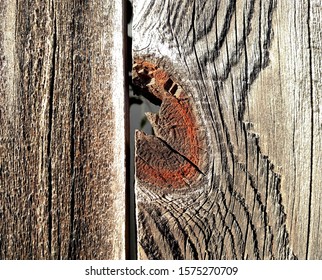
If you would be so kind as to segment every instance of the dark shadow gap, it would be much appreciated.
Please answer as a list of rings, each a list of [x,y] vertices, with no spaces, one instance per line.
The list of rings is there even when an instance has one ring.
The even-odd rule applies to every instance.
[[[134,140],[135,130],[139,130],[143,131],[147,134],[153,134],[152,128],[145,115],[146,112],[151,112],[155,113],[159,111],[159,107],[151,103],[146,99],[134,94],[134,87],[132,81],[132,64],[133,60],[132,55],[132,20],[133,16],[131,0],[126,0],[126,7],[127,33],[125,38],[126,50],[126,73],[128,73],[127,80],[129,98],[128,96],[128,106],[127,110],[129,122],[128,122],[129,144],[127,145],[129,152],[126,157],[131,160],[127,160],[127,179],[126,202],[126,239],[127,243],[126,252],[126,259],[131,260],[137,260],[137,238],[136,215],[135,183],[134,177],[135,177],[134,159],[135,153],[135,138]]]
[[[129,33],[129,26],[132,19],[132,6],[130,0],[124,0],[123,4],[125,9],[124,24],[123,31],[124,29],[124,47],[125,45],[124,55],[125,63],[124,61],[125,75],[125,90],[126,88],[125,97],[125,113],[126,123],[125,127],[126,131],[126,169],[125,204],[125,247],[125,258],[128,260],[135,260],[137,255],[136,240],[135,213],[135,208],[133,190],[131,183],[131,168],[132,170],[131,157],[132,152],[131,145],[131,141],[130,130],[131,126],[130,115],[130,92],[131,76],[130,76],[132,65],[132,40]]]

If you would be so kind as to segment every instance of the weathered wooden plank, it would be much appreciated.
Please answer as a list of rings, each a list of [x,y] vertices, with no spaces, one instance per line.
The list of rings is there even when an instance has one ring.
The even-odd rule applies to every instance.
[[[198,1],[134,1],[133,43],[134,65],[133,76],[137,94],[141,94],[160,105],[160,113],[149,118],[155,131],[155,137],[136,132],[136,182],[139,258],[160,259],[266,259],[321,258],[320,206],[321,176],[317,171],[320,167],[321,149],[320,118],[321,44],[319,27],[321,5],[318,1],[290,2],[270,0],[258,1]],[[177,88],[182,88],[182,94],[178,93]]]
[[[261,136],[262,149],[281,170],[283,198],[284,204],[289,214],[286,224],[292,238],[289,239],[292,247],[296,248],[299,259],[308,258],[321,259],[321,252],[319,222],[320,211],[319,206],[319,194],[321,190],[321,175],[314,170],[320,166],[319,162],[321,157],[319,126],[318,109],[321,103],[318,86],[319,61],[321,61],[321,41],[317,41],[320,32],[316,22],[322,21],[316,19],[321,16],[316,13],[319,9],[314,1],[298,2],[291,6],[279,0],[276,11],[276,28],[271,53],[271,63],[259,77],[253,86],[256,93],[250,97],[250,114],[249,119],[254,121],[255,129]],[[317,43],[313,48],[312,40]],[[315,20],[311,15],[315,11]]]
[[[125,257],[125,110],[125,95],[123,43],[124,33],[123,0],[112,1],[99,0],[91,1],[1,1],[1,45],[0,148],[0,214],[0,259],[121,259]]]

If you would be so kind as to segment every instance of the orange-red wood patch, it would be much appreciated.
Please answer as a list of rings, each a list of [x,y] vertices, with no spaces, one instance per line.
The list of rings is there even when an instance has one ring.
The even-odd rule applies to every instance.
[[[191,186],[196,177],[202,174],[201,169],[204,152],[205,148],[202,134],[201,133],[188,96],[180,85],[176,82],[162,69],[150,62],[142,60],[136,60],[133,67],[133,82],[148,99],[161,102],[161,105],[159,114],[148,113],[147,116],[155,132],[155,136],[147,135],[142,132],[137,132],[136,137],[136,175],[138,179],[151,185],[163,188],[179,188]]]

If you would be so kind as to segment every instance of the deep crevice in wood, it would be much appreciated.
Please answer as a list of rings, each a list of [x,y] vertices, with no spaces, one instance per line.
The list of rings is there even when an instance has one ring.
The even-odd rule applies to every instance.
[[[307,21],[308,37],[309,59],[309,67],[310,89],[310,99],[311,121],[311,127],[310,131],[311,135],[310,152],[310,174],[309,185],[308,214],[307,242],[306,247],[306,259],[309,259],[309,251],[311,232],[311,224],[312,208],[311,210],[312,205],[313,179],[314,159],[314,140],[315,142],[314,135],[314,100],[313,75],[313,71],[312,69],[314,65],[312,58],[311,26],[310,28],[311,22],[311,5],[309,0],[308,5],[308,12]]]
[[[52,156],[51,145],[52,133],[53,111],[54,101],[53,103],[54,98],[55,82],[55,66],[57,50],[57,38],[56,34],[57,30],[56,25],[56,21],[54,13],[54,6],[52,2],[53,23],[52,48],[53,48],[52,53],[51,77],[50,84],[49,93],[49,97],[48,126],[47,146],[48,174],[48,248],[49,254],[51,257],[52,249],[52,234],[53,226],[52,213],[53,209],[52,204],[53,191],[52,180],[52,162],[51,164]]]

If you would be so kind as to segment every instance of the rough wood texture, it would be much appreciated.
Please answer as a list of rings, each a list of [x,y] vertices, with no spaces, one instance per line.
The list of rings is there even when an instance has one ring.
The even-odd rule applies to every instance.
[[[321,160],[322,155],[321,136],[321,1],[300,1],[290,2],[274,0],[246,1],[195,0],[191,1],[135,1],[134,2],[133,51],[135,62],[133,74],[137,94],[142,94],[161,106],[159,114],[150,118],[156,134],[151,137],[137,131],[136,144],[136,185],[139,259],[322,259],[322,235],[320,219],[322,212],[320,205],[322,189]],[[193,163],[190,157],[183,154],[179,147],[185,148],[190,139],[189,130],[200,131],[202,136],[195,138],[196,158],[203,158],[203,167],[195,163],[195,169],[185,170],[184,166]],[[184,90],[187,102],[181,101],[157,72],[162,72]],[[181,122],[176,108],[194,117],[195,123]],[[170,98],[179,104],[164,113]],[[181,175],[171,178],[168,173],[172,170]],[[192,174],[196,168],[200,169],[197,177]],[[187,126],[178,133],[178,126]]]
[[[120,259],[125,257],[125,171],[124,66],[123,45],[124,28],[123,19],[123,4],[122,0],[70,1],[8,1],[0,2],[0,179],[0,259]]]

